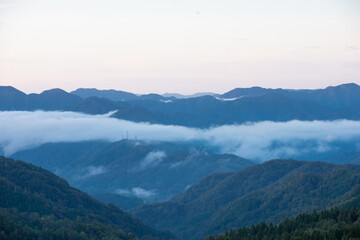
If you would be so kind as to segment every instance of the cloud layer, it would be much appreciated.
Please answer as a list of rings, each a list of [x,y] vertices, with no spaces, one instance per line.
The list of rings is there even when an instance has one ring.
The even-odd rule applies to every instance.
[[[202,141],[209,145],[217,148],[220,153],[233,153],[246,158],[264,160],[286,156],[291,157],[305,151],[324,152],[328,151],[332,143],[339,141],[353,141],[360,138],[360,121],[339,120],[335,121],[309,121],[267,122],[250,123],[241,125],[229,125],[205,129],[199,129],[176,126],[171,126],[143,123],[137,123],[111,118],[106,115],[89,115],[71,112],[47,112],[39,111],[33,112],[17,111],[0,112],[0,147],[6,155],[10,155],[18,151],[35,147],[48,142],[73,142],[89,140],[104,140],[112,142],[120,140],[127,136],[132,139],[144,140],[177,141]],[[144,159],[143,164],[146,168],[148,164],[159,163],[163,157],[159,152]]]

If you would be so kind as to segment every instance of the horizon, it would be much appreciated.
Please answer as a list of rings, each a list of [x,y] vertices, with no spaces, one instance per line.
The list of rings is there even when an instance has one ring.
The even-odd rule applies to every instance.
[[[331,87],[336,87],[344,85],[355,84],[355,85],[360,86],[360,84],[353,82],[346,82],[336,85],[329,85],[319,88],[283,88],[279,87],[279,88],[256,86],[244,87],[236,87],[228,90],[224,92],[212,92],[208,91],[198,92],[187,93],[177,92],[145,92],[141,93],[128,91],[123,89],[118,89],[112,88],[104,89],[92,87],[81,87],[74,89],[68,90],[60,87],[56,87],[48,89],[44,89],[36,92],[31,92],[25,91],[21,89],[11,85],[0,85],[0,87],[12,87],[28,95],[29,94],[39,94],[45,91],[51,90],[58,89],[62,90],[68,93],[70,93],[79,89],[95,89],[101,91],[106,91],[110,90],[119,91],[130,93],[132,93],[136,95],[157,94],[161,95],[172,94],[176,94],[184,96],[189,96],[199,94],[224,94],[231,91],[235,89],[242,88],[246,89],[247,88],[258,88],[256,87],[267,89],[273,89],[294,90],[316,90],[325,89]]]

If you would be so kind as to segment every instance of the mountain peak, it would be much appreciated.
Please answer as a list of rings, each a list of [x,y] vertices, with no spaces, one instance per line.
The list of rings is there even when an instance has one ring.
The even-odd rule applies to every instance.
[[[40,95],[54,95],[52,94],[61,95],[65,95],[70,94],[62,89],[58,88],[53,88],[55,89],[51,89],[43,91]]]
[[[348,90],[355,89],[359,89],[360,87],[360,86],[354,83],[347,83],[343,84],[335,86],[330,86],[325,89],[332,89],[330,88],[339,89],[350,89]]]
[[[16,95],[21,95],[25,96],[26,94],[19,90],[11,86],[0,86],[0,94],[3,95],[7,94],[9,95],[13,95],[18,94]]]
[[[99,98],[107,98],[113,101],[122,101],[133,100],[138,98],[137,95],[128,92],[111,89],[105,90],[99,90],[95,88],[79,88],[74,91],[70,92],[73,94],[78,96],[82,98],[86,98],[90,97],[95,96]]]

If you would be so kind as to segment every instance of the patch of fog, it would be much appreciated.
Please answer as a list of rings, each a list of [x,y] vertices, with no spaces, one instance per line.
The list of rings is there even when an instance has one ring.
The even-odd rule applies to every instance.
[[[180,161],[170,164],[169,168],[172,169],[181,167],[186,166],[186,165],[191,163],[192,162],[196,159],[196,157],[200,156],[202,153],[202,152],[195,149],[191,149],[189,153],[186,157],[186,158],[181,161]],[[205,153],[207,154],[206,151]]]
[[[75,180],[82,180],[87,179],[91,177],[103,174],[107,172],[106,168],[103,166],[94,167],[96,166],[90,166],[88,167],[87,167],[84,174],[79,176],[75,176],[74,179]]]
[[[232,101],[240,99],[244,97],[247,97],[245,96],[239,96],[241,97],[230,98],[226,98],[216,97],[217,100],[226,101]]]
[[[144,200],[146,200],[155,196],[156,195],[156,191],[154,190],[148,190],[138,187],[134,187],[130,189],[117,189],[113,192],[115,193],[122,196],[131,197],[135,197],[140,198]]]
[[[171,169],[177,168],[185,165],[189,162],[186,161],[180,161],[173,163],[168,167]]]
[[[174,102],[171,100],[160,100],[160,102],[169,103]]]
[[[142,171],[148,168],[151,168],[156,166],[162,162],[167,156],[165,152],[163,151],[151,151],[153,152],[149,152],[140,163],[139,166],[136,167],[128,171],[131,173],[141,172]]]
[[[115,111],[111,111],[105,114],[99,114],[99,116],[104,117],[109,117],[116,113],[117,112],[119,111],[117,110],[113,110]]]

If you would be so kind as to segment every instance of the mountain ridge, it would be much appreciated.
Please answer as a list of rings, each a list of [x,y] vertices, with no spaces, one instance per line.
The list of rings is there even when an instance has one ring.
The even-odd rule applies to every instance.
[[[257,87],[242,89],[238,88],[219,96],[213,96],[207,95],[198,97],[178,99],[174,97],[166,97],[156,94],[137,95],[133,94],[127,100],[113,101],[109,99],[120,100],[111,95],[132,94],[121,91],[111,90],[108,97],[102,90],[90,89],[97,94],[88,94],[89,97],[84,99],[78,96],[59,89],[47,90],[40,94],[31,94],[27,95],[12,87],[0,87],[0,110],[25,110],[29,111],[38,110],[74,111],[90,114],[103,114],[110,111],[117,111],[111,117],[138,122],[148,122],[154,124],[177,125],[190,127],[205,128],[222,125],[241,124],[245,122],[272,121],[308,120],[334,120],[339,119],[360,120],[360,86],[353,83],[323,89],[307,90],[269,89]]]

